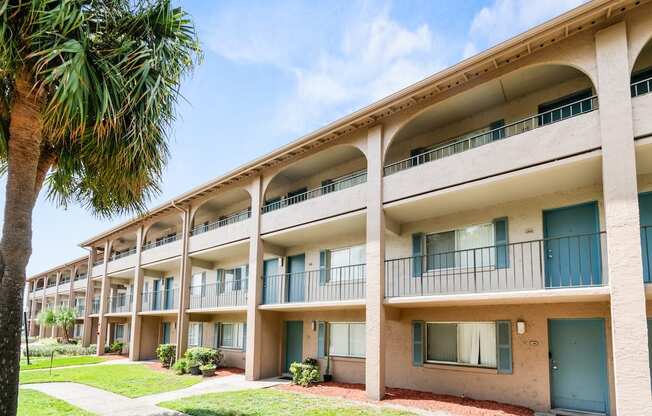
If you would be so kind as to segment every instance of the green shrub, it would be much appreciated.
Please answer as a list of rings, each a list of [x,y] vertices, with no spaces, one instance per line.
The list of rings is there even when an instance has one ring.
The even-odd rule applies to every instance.
[[[29,345],[29,353],[30,357],[49,357],[54,353],[57,355],[75,356],[82,355],[91,355],[95,354],[97,350],[96,345],[91,345],[87,347],[77,344],[62,344],[48,340],[43,340],[45,341]],[[26,356],[26,351],[23,347],[23,356]]]
[[[109,345],[111,346],[105,348],[106,353],[107,352],[114,353],[121,353],[124,347],[124,343],[119,341],[116,341]]]
[[[212,364],[206,364],[199,366],[199,368],[201,371],[205,371],[214,370],[217,368],[216,365],[211,363]]]
[[[221,351],[212,348],[202,347],[194,347],[187,350],[184,356],[190,362],[195,362],[201,365],[213,364],[217,367],[219,367],[223,359],[223,355]]]
[[[168,368],[174,361],[176,354],[176,345],[172,344],[160,344],[156,349],[156,353],[158,358],[162,365],[164,367]]]
[[[181,358],[173,364],[172,368],[177,375],[182,375],[188,372],[189,371],[188,360],[185,358]]]
[[[311,384],[319,382],[321,377],[318,364],[317,364],[316,360],[310,360],[312,361],[305,360],[304,363],[300,363],[296,362],[292,363],[290,367],[290,372],[293,378],[292,381],[293,383],[306,387]]]

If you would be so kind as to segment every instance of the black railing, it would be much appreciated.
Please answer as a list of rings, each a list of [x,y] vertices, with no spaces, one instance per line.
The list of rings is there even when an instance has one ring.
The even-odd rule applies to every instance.
[[[74,308],[76,315],[77,318],[80,318],[84,316],[85,309],[85,305],[83,304],[78,304],[74,306]]]
[[[179,238],[179,234],[173,234],[175,235],[171,235],[157,239],[156,240],[143,245],[142,250],[144,251],[152,248],[157,247],[171,243],[177,241]]]
[[[178,296],[177,289],[168,289],[164,290],[144,292],[142,296],[142,311],[159,311],[170,310],[178,308]]]
[[[343,178],[324,185],[318,188],[312,189],[296,195],[265,204],[262,208],[262,212],[265,213],[287,207],[294,204],[335,192],[355,186],[366,182],[367,178],[367,174],[366,171],[360,171],[347,176]]]
[[[227,307],[245,306],[247,303],[247,287],[248,289],[247,279],[233,280],[206,285],[192,286],[190,289],[190,296],[189,309],[201,309]]]
[[[125,313],[130,312],[132,307],[133,301],[133,296],[128,294],[120,294],[120,295],[109,297],[108,307],[108,313]]]
[[[606,233],[595,233],[521,242],[396,259],[386,261],[385,282],[385,294],[386,298],[495,292],[601,286],[605,285],[605,280],[606,238]]]
[[[652,92],[652,77],[631,84],[631,96],[634,97]]]
[[[467,138],[459,138],[450,140],[440,146],[403,160],[392,163],[384,167],[384,176],[389,175],[429,162],[441,159],[509,137],[517,135],[536,128],[593,111],[598,108],[597,95],[545,112],[536,114],[516,122]]]
[[[243,221],[249,219],[251,216],[251,210],[247,209],[229,216],[207,224],[202,224],[195,227],[191,230],[191,236],[199,234],[229,225],[235,223]]]
[[[87,274],[85,273],[80,273],[75,276],[74,281],[78,281],[85,280],[87,278]]]
[[[91,310],[91,314],[99,314],[100,306],[100,299],[99,297],[95,297],[92,301]]]
[[[113,253],[109,260],[109,261],[113,261],[116,260],[136,254],[136,247],[132,247],[123,251]]]
[[[364,299],[366,292],[366,264],[348,266],[285,274],[265,276],[263,280],[263,304],[298,303],[340,301]]]

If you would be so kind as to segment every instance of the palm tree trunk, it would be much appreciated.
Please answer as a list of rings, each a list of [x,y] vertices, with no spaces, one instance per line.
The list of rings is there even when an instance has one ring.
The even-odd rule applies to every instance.
[[[0,245],[0,360],[4,364],[0,368],[0,415],[16,415],[17,408],[20,346],[21,316],[27,265],[31,252],[32,226],[32,213],[37,193],[41,185],[37,183],[42,141],[42,125],[40,113],[40,98],[32,92],[32,83],[30,78],[19,72],[16,80],[14,97],[11,108],[8,148],[8,163],[4,223]]]

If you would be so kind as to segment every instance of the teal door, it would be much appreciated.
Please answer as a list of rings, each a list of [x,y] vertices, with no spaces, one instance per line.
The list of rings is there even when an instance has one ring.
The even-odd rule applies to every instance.
[[[643,271],[644,281],[647,283],[652,283],[652,277],[650,274],[652,263],[652,193],[646,193],[642,194],[639,194],[639,207],[641,231],[641,245],[642,249]]]
[[[271,259],[263,261],[263,304],[275,304],[281,301],[280,292],[282,286],[278,276],[278,259]]]
[[[603,413],[608,414],[609,410],[608,401],[608,387],[606,365],[604,319],[560,319],[549,321],[549,349],[552,408]]]
[[[648,337],[648,345],[650,372],[650,376],[652,380],[652,319],[648,319],[647,321]]]
[[[159,280],[154,280],[153,283],[153,291],[151,295],[151,298],[152,310],[159,310],[160,303],[159,299],[161,292],[160,287],[161,289],[161,281]]]
[[[169,344],[170,342],[170,323],[168,322],[163,322],[162,325],[162,343],[165,344]]]
[[[598,210],[596,201],[584,204],[544,211],[543,217],[544,223],[544,238],[546,287],[551,288],[598,285],[602,284],[601,271],[601,260]]]
[[[164,309],[166,310],[173,309],[174,307],[174,294],[173,285],[174,279],[173,277],[169,277],[165,279],[165,288],[164,305],[165,305]]]
[[[288,302],[304,302],[305,277],[306,279],[305,270],[305,254],[299,254],[301,255],[289,256],[287,261],[288,271],[287,296]]]
[[[294,362],[301,362],[303,359],[302,347],[303,337],[303,321],[285,321],[285,350],[284,373],[289,373],[290,365]]]

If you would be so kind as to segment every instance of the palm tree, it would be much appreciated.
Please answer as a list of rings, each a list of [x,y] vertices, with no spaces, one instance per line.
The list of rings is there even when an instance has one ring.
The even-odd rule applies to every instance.
[[[75,311],[71,308],[67,307],[63,307],[58,309],[55,313],[55,322],[57,326],[62,328],[64,333],[64,340],[67,342],[69,339],[69,331],[74,327],[75,321],[77,317]]]
[[[202,57],[193,24],[186,11],[171,6],[168,0],[0,0],[0,169],[6,173],[6,199],[0,249],[0,363],[0,415],[15,415],[17,404],[21,310],[26,266],[31,254],[32,213],[35,202],[44,184],[49,199],[62,206],[77,202],[101,217],[140,211],[157,191],[160,177],[168,156],[167,131],[173,119],[181,80]]]
[[[54,310],[50,309],[45,309],[38,314],[37,319],[40,325],[44,327],[52,327],[56,325],[56,314]]]

